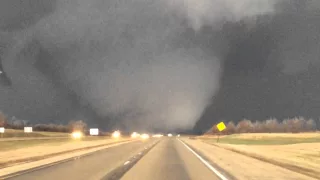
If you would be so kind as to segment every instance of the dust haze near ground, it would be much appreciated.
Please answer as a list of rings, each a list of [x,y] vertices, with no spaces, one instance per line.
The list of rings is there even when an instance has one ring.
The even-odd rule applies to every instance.
[[[253,117],[266,114],[273,116],[282,115],[265,110],[264,113],[250,111],[256,104],[283,95],[276,90],[266,96],[262,94],[248,105],[241,105],[249,102],[244,98],[235,98],[248,96],[255,97],[254,92],[265,92],[265,87],[273,87],[289,80],[285,78],[307,70],[310,64],[317,64],[319,57],[317,53],[319,45],[317,17],[319,4],[315,1],[310,1],[306,4],[301,1],[274,0],[270,1],[245,0],[241,1],[229,0],[203,0],[199,1],[185,0],[144,0],[134,1],[124,0],[118,1],[86,0],[27,1],[8,0],[0,2],[0,13],[1,43],[5,47],[1,52],[2,68],[4,72],[1,76],[8,82],[1,85],[0,109],[9,114],[36,122],[66,122],[71,119],[84,119],[93,126],[110,127],[118,127],[128,129],[191,129],[199,119],[196,128],[202,129],[222,118],[240,118],[250,113]],[[248,89],[247,81],[254,87],[262,89]],[[258,84],[266,77],[269,84]],[[287,108],[285,115],[297,107]],[[284,98],[281,102],[285,104],[288,100]]]

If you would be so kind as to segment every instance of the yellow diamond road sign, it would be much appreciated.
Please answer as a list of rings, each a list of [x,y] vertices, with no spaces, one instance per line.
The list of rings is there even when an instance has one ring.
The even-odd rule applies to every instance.
[[[224,131],[222,130],[226,129],[226,127],[224,123],[222,122],[221,122],[215,126],[217,127],[219,131]]]

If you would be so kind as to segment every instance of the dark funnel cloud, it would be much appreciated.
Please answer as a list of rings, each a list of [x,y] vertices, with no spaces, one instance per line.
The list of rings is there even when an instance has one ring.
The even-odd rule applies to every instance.
[[[67,123],[70,119],[83,119],[91,125],[107,129],[120,128],[126,130],[182,130],[186,129],[205,130],[220,119],[236,120],[243,117],[257,119],[269,116],[281,117],[297,115],[316,116],[316,108],[320,99],[317,90],[318,63],[319,57],[319,4],[317,0],[303,1],[276,0],[268,1],[246,0],[141,0],[134,1],[128,0],[111,1],[99,0],[38,0],[6,0],[0,2],[0,38],[1,51],[0,98],[0,110],[10,115],[36,123],[41,122]]]
[[[192,128],[201,114],[217,87],[220,66],[218,60],[214,57],[208,56],[203,50],[187,40],[183,33],[188,27],[184,18],[175,13],[165,1],[150,1],[146,0],[132,1],[77,0],[73,1],[56,0],[58,1],[38,1],[34,2],[8,1],[1,2],[2,11],[1,30],[9,40],[2,43],[6,46],[1,56],[2,71],[6,74],[3,79],[10,80],[11,85],[1,85],[1,104],[0,109],[10,115],[36,122],[66,122],[71,119],[83,119],[91,125],[107,128],[119,127],[125,129],[159,129]]]

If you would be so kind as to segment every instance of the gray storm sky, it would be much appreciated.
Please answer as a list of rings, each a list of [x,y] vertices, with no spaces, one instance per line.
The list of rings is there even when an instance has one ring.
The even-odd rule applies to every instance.
[[[2,67],[7,79],[11,80],[11,85],[1,85],[0,109],[9,114],[36,122],[65,121],[79,117],[95,125],[117,125],[127,128],[139,128],[188,129],[193,127],[200,118],[202,122],[214,122],[212,114],[218,114],[220,119],[240,110],[224,106],[224,99],[231,105],[233,100],[239,104],[247,99],[228,99],[221,91],[229,97],[245,96],[242,91],[252,93],[258,89],[246,89],[232,90],[252,77],[266,77],[259,72],[266,74],[275,71],[289,76],[307,70],[309,64],[317,64],[319,57],[317,52],[319,45],[316,35],[319,29],[314,19],[319,6],[316,1],[309,1],[305,5],[300,1],[275,0],[271,1],[243,0],[140,0],[136,1],[126,0],[119,1],[87,0],[26,1],[8,0],[0,2],[0,13],[1,43],[4,47],[1,54]],[[219,106],[220,110],[210,109],[211,114],[205,109],[209,104]],[[261,79],[252,79],[251,85],[255,86]],[[275,78],[268,86],[277,85]],[[212,97],[221,97],[219,101],[212,101]],[[290,21],[288,13],[297,19]],[[252,105],[263,100],[252,100]],[[246,115],[237,113],[237,117]]]

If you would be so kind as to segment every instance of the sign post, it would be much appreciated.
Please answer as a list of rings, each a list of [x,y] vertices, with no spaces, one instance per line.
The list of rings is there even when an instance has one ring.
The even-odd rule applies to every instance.
[[[4,127],[0,127],[0,130],[1,138],[3,138],[3,135],[5,131],[5,128]]]
[[[91,128],[89,132],[90,132],[90,135],[95,136],[99,135],[99,129],[95,128]]]
[[[32,127],[24,127],[24,131],[25,133],[29,133],[33,132],[33,131]]]
[[[32,127],[24,127],[24,132],[25,132],[27,137],[29,137],[29,135],[28,134],[33,132],[33,131]]]
[[[219,142],[220,135],[222,131],[226,129],[226,127],[224,123],[225,122],[221,122],[216,125],[216,126],[219,131],[218,135],[217,142]]]

